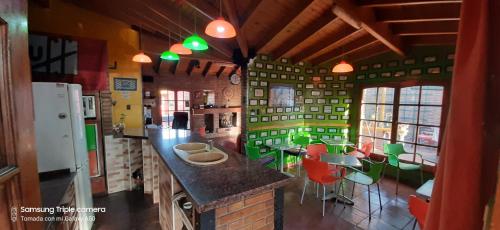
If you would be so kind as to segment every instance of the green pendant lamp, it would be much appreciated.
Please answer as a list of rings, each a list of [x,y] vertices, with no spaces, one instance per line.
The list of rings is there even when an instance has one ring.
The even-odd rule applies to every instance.
[[[168,60],[173,61],[179,60],[180,58],[178,54],[173,52],[169,50],[166,51],[165,51],[161,54],[160,58],[164,60]],[[170,46],[170,31],[169,33],[169,48]]]
[[[197,35],[196,30],[196,15],[194,20],[195,22],[195,33],[184,40],[183,45],[185,47],[192,50],[199,50],[197,51],[207,50],[208,48],[208,44],[204,39]]]

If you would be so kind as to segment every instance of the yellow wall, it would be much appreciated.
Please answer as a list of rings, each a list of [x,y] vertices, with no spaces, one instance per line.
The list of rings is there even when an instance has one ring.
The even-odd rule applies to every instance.
[[[125,124],[127,128],[142,128],[143,124],[142,107],[142,91],[141,68],[140,64],[131,61],[132,57],[138,52],[138,33],[130,28],[130,26],[122,22],[93,12],[59,0],[50,0],[50,8],[42,8],[32,1],[29,1],[28,24],[30,31],[37,32],[41,32],[90,38],[103,40],[107,40],[108,57],[109,65],[111,65],[116,61],[119,67],[115,70],[109,69],[109,84],[113,99],[117,102],[113,108],[113,124],[117,123],[122,113],[126,115]],[[120,77],[133,78],[137,79],[138,85],[138,90],[127,95],[123,95],[119,92],[113,90],[113,77]],[[126,110],[126,104],[131,105],[131,110]]]

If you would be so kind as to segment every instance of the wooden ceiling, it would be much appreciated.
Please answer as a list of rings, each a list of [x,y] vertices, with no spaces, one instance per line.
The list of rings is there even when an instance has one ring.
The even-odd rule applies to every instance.
[[[305,61],[315,65],[333,62],[343,57],[350,61],[354,61],[383,52],[391,51],[403,56],[410,46],[420,45],[455,44],[460,14],[461,0],[222,0],[223,16],[235,26],[238,34],[235,39],[215,39],[205,35],[203,31],[209,21],[219,16],[219,0],[87,0],[83,1],[67,0],[79,6],[117,19],[140,28],[148,34],[163,39],[168,39],[179,40],[179,30],[183,38],[196,31],[207,40],[211,49],[203,54],[196,54],[195,57],[205,58],[230,62],[234,49],[240,49],[245,57],[251,48],[260,53],[269,54],[276,59],[282,57],[291,58],[294,62]]]

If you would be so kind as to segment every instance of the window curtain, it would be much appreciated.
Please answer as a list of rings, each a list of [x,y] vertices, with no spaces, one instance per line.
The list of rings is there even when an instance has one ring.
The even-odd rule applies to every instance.
[[[426,220],[425,229],[481,229],[484,224],[485,209],[494,197],[497,175],[500,137],[499,133],[500,116],[500,83],[499,79],[500,69],[500,38],[499,34],[500,24],[500,0],[463,0],[461,9],[461,13],[450,99],[450,110],[448,114],[447,124],[442,146],[430,207]]]

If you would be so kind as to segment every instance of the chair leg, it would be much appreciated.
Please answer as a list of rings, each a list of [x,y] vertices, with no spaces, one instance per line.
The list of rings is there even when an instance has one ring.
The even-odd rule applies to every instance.
[[[420,169],[420,173],[421,185],[423,184],[423,168],[421,165]]]
[[[369,220],[371,220],[371,201],[370,196],[371,198],[370,194],[371,192],[370,191],[370,187],[368,184],[367,188],[368,186],[368,192],[369,204],[368,202],[369,208]]]
[[[304,195],[306,190],[306,188],[308,184],[308,179],[306,178],[304,183],[303,192],[301,197],[300,204],[304,203],[303,202]]]
[[[323,202],[322,211],[322,215],[324,216],[325,210],[325,206],[326,198],[325,200],[326,196],[326,189],[324,184],[323,186]]]
[[[382,209],[382,207],[381,198],[379,185],[377,182],[377,186],[379,201],[381,211]]]
[[[397,181],[396,188],[396,195],[398,195],[398,189],[400,172],[399,166],[397,169],[397,178],[395,179],[397,179],[396,183]]]
[[[316,183],[316,196],[318,199],[319,195],[319,185],[320,184]]]
[[[355,184],[357,183],[353,182],[352,181],[353,185],[352,190],[351,199],[353,199],[354,192],[355,188]]]
[[[344,187],[343,184],[343,180],[341,180],[341,187],[342,191],[342,195],[345,199]],[[343,202],[343,208],[345,209],[346,206],[345,205],[346,202]]]
[[[297,159],[298,173],[299,176],[301,176],[301,165],[302,163],[300,158],[298,159]]]
[[[415,218],[412,229],[414,230],[416,227],[417,222],[416,218]]]

